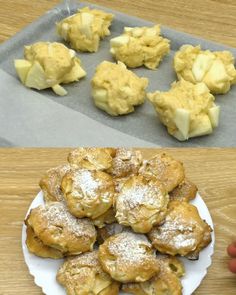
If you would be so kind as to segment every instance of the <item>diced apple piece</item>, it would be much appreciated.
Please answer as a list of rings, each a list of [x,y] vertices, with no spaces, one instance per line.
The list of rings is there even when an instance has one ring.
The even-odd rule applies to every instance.
[[[125,64],[123,62],[119,61],[116,63],[123,68],[126,69],[127,68]]]
[[[183,141],[188,140],[188,137],[184,137],[182,133],[178,130],[179,131],[177,131],[172,135],[180,141]]]
[[[69,49],[69,53],[72,58],[75,57],[76,54],[74,50],[73,49]]]
[[[95,101],[106,102],[107,98],[107,90],[103,88],[96,88],[98,89],[94,89],[93,92],[93,96],[95,99]]]
[[[120,89],[120,90],[126,94],[127,96],[131,96],[133,93],[132,89],[128,86],[125,86]]]
[[[229,77],[226,72],[225,67],[223,63],[220,59],[216,59],[212,64],[212,65],[206,76],[206,79],[208,79],[217,83],[224,82],[229,80]]]
[[[63,79],[63,83],[68,83],[76,81],[86,76],[86,73],[80,65],[79,62],[75,62],[75,64],[71,71],[64,76]]]
[[[219,122],[220,106],[215,106],[211,108],[210,108],[208,112],[209,117],[213,128],[218,127]]]
[[[115,50],[116,49],[112,48],[110,49],[110,53],[114,55],[115,54]]]
[[[60,96],[64,96],[68,93],[67,92],[61,85],[57,84],[57,85],[52,86],[53,91],[58,95]]]
[[[89,13],[84,12],[82,13],[81,14],[81,19],[80,32],[85,35],[86,35],[86,37],[90,39],[92,37],[92,33],[91,26],[94,20],[94,15]]]
[[[143,34],[144,30],[141,28],[134,28],[132,31],[132,35],[135,37],[141,37]]]
[[[146,29],[145,35],[149,37],[153,37],[157,35],[157,31],[155,27],[151,28]]]
[[[48,83],[46,81],[45,73],[42,67],[39,63],[40,62],[35,61],[29,71],[25,81],[25,85],[28,87],[37,89],[39,90],[44,89],[49,87]]]
[[[28,73],[32,65],[32,63],[26,60],[22,59],[18,59],[14,61],[14,65],[17,73],[22,83],[25,84],[25,81]]]
[[[209,90],[205,83],[201,82],[202,83],[197,83],[194,89],[195,93],[198,93],[196,94],[201,95],[205,93],[209,93]]]
[[[125,33],[130,32],[134,29],[131,27],[124,27],[124,31]]]
[[[128,43],[130,38],[130,37],[126,35],[122,35],[117,37],[116,37],[110,40],[110,43],[112,47],[117,47],[122,46]]]
[[[200,116],[198,120],[191,122],[194,124],[191,127],[191,132],[189,133],[189,137],[194,137],[201,136],[209,134],[213,133],[212,132],[212,127],[211,122],[208,116],[206,115],[205,115],[201,117]]]
[[[190,115],[189,111],[181,108],[177,108],[179,109],[176,109],[175,114],[174,120],[173,120],[179,130],[179,131],[183,136],[184,139],[187,139],[188,137],[189,130],[190,124]]]
[[[67,38],[69,28],[69,24],[67,23],[63,23],[61,27],[61,35],[66,42]]]
[[[213,57],[211,55],[203,54],[199,54],[195,60],[193,64],[192,71],[193,74],[197,82],[201,82],[203,78],[212,65],[213,61]]]

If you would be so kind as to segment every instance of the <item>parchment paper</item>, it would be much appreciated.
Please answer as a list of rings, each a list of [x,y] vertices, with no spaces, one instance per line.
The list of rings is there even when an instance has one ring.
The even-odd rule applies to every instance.
[[[211,135],[191,139],[187,142],[179,142],[168,134],[165,127],[159,121],[151,104],[147,101],[132,114],[113,118],[94,106],[91,94],[90,81],[98,64],[104,60],[113,60],[109,52],[109,39],[122,33],[124,26],[136,26],[153,25],[147,21],[119,13],[103,7],[98,7],[104,10],[110,11],[116,15],[111,28],[111,37],[102,41],[98,53],[78,53],[84,67],[87,72],[87,77],[79,82],[67,85],[68,95],[64,97],[58,97],[50,90],[38,91],[27,89],[18,81],[13,64],[14,58],[23,58],[23,46],[39,41],[62,41],[55,33],[55,22],[76,11],[70,11],[62,4],[46,14],[9,40],[0,46],[0,111],[0,145],[22,146],[45,146],[110,145],[171,146],[195,147],[200,146],[236,146],[236,85],[231,90],[227,95],[216,96],[216,103],[221,106],[220,126]],[[160,90],[165,91],[169,89],[170,85],[176,78],[172,65],[173,56],[180,46],[186,43],[196,45],[200,43],[203,49],[220,50],[230,50],[236,57],[236,49],[194,37],[162,26],[163,35],[171,40],[171,52],[162,62],[159,68],[155,72],[144,68],[134,69],[135,74],[149,78],[149,84],[148,91]],[[91,8],[97,6],[88,4]],[[79,8],[85,5],[79,4]]]

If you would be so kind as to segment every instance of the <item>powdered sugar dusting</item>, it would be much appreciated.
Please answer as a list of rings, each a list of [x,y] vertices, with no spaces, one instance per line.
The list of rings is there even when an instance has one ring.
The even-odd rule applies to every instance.
[[[102,184],[99,180],[94,178],[93,171],[91,171],[82,169],[77,171],[76,172],[74,175],[74,187],[76,188],[78,187],[82,190],[83,194],[91,197],[95,197],[97,193],[97,191]]]
[[[138,263],[153,256],[151,254],[147,252],[147,248],[151,249],[151,247],[152,247],[150,243],[147,239],[145,235],[137,234],[135,234],[131,232],[123,232],[115,236],[115,240],[114,240],[108,244],[108,248],[111,253],[112,254],[116,256],[120,259],[124,261],[124,263]]]
[[[179,249],[188,247],[193,248],[196,244],[196,237],[194,232],[195,224],[192,222],[188,222],[188,224],[185,224],[183,219],[180,217],[174,220],[169,217],[171,216],[167,216],[167,217],[164,224],[158,228],[154,230],[154,239],[156,239],[160,240],[161,244],[163,244],[167,243],[172,247],[176,249]]]
[[[47,205],[44,207],[45,206],[40,206],[39,208],[40,212],[43,216],[48,222],[49,226],[57,226],[61,227],[66,228],[72,233],[79,236],[86,236],[93,237],[96,235],[96,231],[94,226],[92,222],[88,219],[78,219],[69,213],[69,212],[63,203],[56,202]]]
[[[69,263],[76,266],[80,268],[82,266],[89,267],[87,266],[94,267],[99,266],[99,268],[101,268],[100,264],[98,260],[98,252],[97,250],[93,250],[92,252],[83,253],[76,257],[74,257],[68,260]],[[81,272],[81,269],[80,270]]]
[[[142,157],[141,152],[130,149],[121,148],[117,149],[116,155],[113,159],[112,168],[112,174],[116,177],[122,177],[133,174],[137,173],[139,168],[140,168],[142,161]]]
[[[128,189],[121,192],[117,199],[117,205],[123,205],[125,209],[126,208],[133,209],[141,205],[142,205],[159,208],[161,205],[161,200],[163,196],[160,190],[157,186],[148,184],[146,185],[135,185]]]

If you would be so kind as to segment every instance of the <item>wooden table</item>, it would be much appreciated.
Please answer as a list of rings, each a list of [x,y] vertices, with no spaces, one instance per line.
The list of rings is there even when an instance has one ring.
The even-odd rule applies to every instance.
[[[43,173],[49,168],[65,162],[69,149],[0,149],[0,202],[1,206],[0,223],[0,295],[24,295],[27,293],[31,295],[37,295],[42,294],[40,288],[35,285],[33,279],[30,275],[24,261],[21,246],[21,237],[22,223],[28,208],[33,199],[39,190],[38,182]],[[186,173],[191,180],[197,184],[201,195],[204,199],[211,213],[215,226],[216,242],[212,265],[209,269],[206,277],[198,289],[195,294],[200,295],[213,294],[231,295],[236,294],[236,276],[230,273],[227,269],[228,258],[225,250],[227,246],[236,235],[236,176],[236,149],[180,149],[168,149],[168,153],[185,163]],[[149,157],[154,154],[155,150],[151,149],[143,150],[145,156]]]
[[[87,1],[102,5],[149,20],[166,25],[175,29],[187,32],[193,34],[215,41],[236,47],[236,0],[157,0],[140,0],[136,1],[120,0],[89,0]],[[56,0],[0,0],[0,22],[1,26],[0,35],[0,43],[8,39],[46,11],[62,1]]]

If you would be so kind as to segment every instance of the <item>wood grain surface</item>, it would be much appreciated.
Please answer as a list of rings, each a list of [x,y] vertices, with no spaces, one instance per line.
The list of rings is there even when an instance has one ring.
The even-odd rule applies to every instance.
[[[43,173],[48,169],[66,161],[67,154],[71,149],[0,149],[0,206],[1,210],[0,221],[0,295],[25,295],[26,293],[32,295],[42,295],[41,289],[35,285],[33,279],[30,275],[24,261],[21,246],[21,237],[22,223],[28,208],[33,199],[39,191],[38,182]],[[213,294],[230,295],[236,294],[236,276],[230,273],[227,268],[228,258],[226,252],[226,247],[236,235],[236,157],[236,149],[185,149],[166,149],[167,152],[184,163],[187,176],[198,185],[199,191],[208,206],[214,222],[216,238],[215,251],[213,258],[213,263],[201,285],[194,294],[199,295]],[[162,150],[147,149],[142,150],[145,157],[149,157]]]
[[[236,48],[236,1],[234,0],[171,0],[158,0],[160,1],[148,0],[131,1],[123,0],[89,0],[89,2],[102,5],[133,15],[162,24],[172,28],[200,36],[207,39],[230,45]],[[0,43],[6,40],[22,29],[38,17],[54,6],[63,1],[55,0],[0,0],[0,22],[1,26],[0,35]]]

